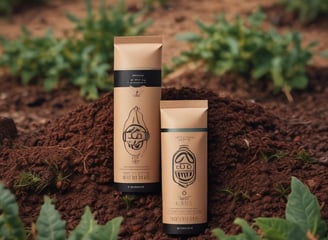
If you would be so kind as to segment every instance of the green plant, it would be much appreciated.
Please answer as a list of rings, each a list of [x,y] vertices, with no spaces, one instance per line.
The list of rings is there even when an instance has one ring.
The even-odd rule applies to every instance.
[[[77,239],[96,240],[114,240],[118,239],[119,228],[123,218],[121,217],[116,217],[104,225],[99,225],[94,219],[89,207],[85,208],[84,213],[78,226],[70,233],[68,238],[66,238],[66,222],[61,219],[60,215],[51,202],[50,197],[44,196],[44,203],[41,208],[35,227],[36,227],[36,239],[40,240],[44,239],[51,240],[62,240],[66,239],[71,240]],[[0,239],[7,239],[24,240],[28,238],[22,222],[19,216],[18,207],[16,200],[13,194],[0,183]]]
[[[135,199],[135,195],[128,194],[124,194],[122,197],[122,199],[126,207],[126,209],[130,209]]]
[[[301,36],[299,32],[287,33],[283,35],[272,29],[268,31],[262,31],[261,26],[265,16],[260,10],[248,17],[247,23],[238,15],[234,22],[228,21],[223,14],[217,16],[212,24],[206,24],[199,20],[195,21],[201,31],[201,35],[192,32],[178,35],[176,39],[189,42],[192,46],[190,50],[182,52],[181,55],[172,59],[172,67],[166,67],[165,75],[188,63],[193,62],[197,67],[202,67],[207,71],[216,75],[220,75],[230,72],[247,75],[253,79],[268,79],[273,81],[273,88],[274,92],[283,91],[291,102],[293,100],[289,92],[294,89],[306,89],[308,82],[306,74],[306,67],[312,56],[312,48],[315,44],[314,42],[303,48],[301,45]]]
[[[275,153],[268,154],[261,151],[260,154],[261,158],[265,161],[267,162],[275,160],[279,160],[282,159],[282,158],[287,156],[287,153],[283,152],[285,151],[279,150],[275,150]]]
[[[56,163],[49,162],[48,160],[45,161],[49,167],[50,174],[53,176],[53,179],[49,179],[52,181],[50,182],[53,182],[57,189],[61,190],[65,189],[67,184],[69,184],[70,180],[69,177],[71,176],[71,172],[70,174],[66,173],[63,172]]]
[[[57,84],[58,77],[69,67],[62,55],[68,41],[66,40],[60,40],[55,38],[49,29],[43,37],[33,37],[28,29],[23,26],[22,29],[22,35],[16,40],[12,41],[8,40],[3,37],[0,39],[0,43],[3,45],[4,51],[2,56],[0,56],[0,65],[8,68],[13,75],[19,76],[22,84],[35,83],[42,78],[44,78],[44,85],[45,89],[53,89]]]
[[[276,183],[274,188],[275,190],[279,195],[279,196],[287,199],[287,197],[290,192],[290,188],[289,186],[285,186],[285,184],[281,183]]]
[[[19,178],[14,185],[14,188],[17,189],[25,189],[34,190],[38,192],[40,192],[46,188],[48,184],[43,182],[41,177],[39,174],[30,172],[28,171],[22,171],[20,174]]]
[[[3,239],[25,239],[26,233],[22,222],[20,218],[19,217],[19,212],[15,197],[14,196],[9,190],[5,189],[1,182],[0,183],[0,214],[1,212],[0,219],[0,238]]]
[[[81,95],[85,96],[89,99],[94,99],[98,98],[100,90],[105,91],[110,90],[113,86],[113,81],[109,75],[113,70],[113,40],[114,36],[129,35],[141,35],[152,22],[151,20],[142,21],[141,17],[143,12],[131,14],[127,11],[124,0],[119,1],[118,5],[107,10],[102,0],[97,14],[94,13],[90,0],[85,0],[87,15],[85,19],[79,18],[67,12],[67,16],[75,25],[75,34],[65,39],[59,39],[54,36],[51,31],[47,31],[45,35],[40,37],[34,37],[24,26],[22,29],[22,35],[17,40],[11,40],[1,37],[0,42],[3,48],[3,53],[0,57],[0,66],[8,68],[11,74],[20,78],[21,82],[24,84],[43,82],[44,88],[48,90],[58,87],[61,80],[66,80],[80,88]]]
[[[67,56],[68,62],[72,63],[71,69],[77,69],[73,75],[72,83],[81,87],[81,95],[88,95],[93,99],[98,97],[98,89],[108,90],[112,88],[113,84],[112,80],[109,81],[108,72],[113,70],[114,54],[113,46],[114,36],[131,35],[140,35],[152,24],[152,20],[144,20],[140,19],[143,11],[134,14],[130,14],[127,9],[123,0],[120,0],[116,8],[112,7],[108,13],[102,0],[98,11],[99,17],[98,21],[93,11],[90,0],[85,0],[87,15],[86,19],[81,19],[69,13],[66,15],[75,25],[75,29],[77,33],[76,41],[69,47],[71,50]],[[81,39],[77,36],[81,35]]]
[[[234,202],[239,200],[240,199],[245,199],[249,200],[250,198],[249,194],[248,193],[248,192],[240,190],[239,188],[235,188],[229,186],[224,188],[220,191],[223,192],[227,193],[232,196],[233,200],[232,201]]]
[[[19,189],[30,190],[35,191],[39,193],[48,188],[55,187],[59,190],[64,190],[70,182],[69,178],[71,174],[64,173],[59,167],[56,163],[49,162],[48,160],[45,160],[45,164],[48,166],[45,169],[41,169],[37,172],[26,171],[22,171],[19,176],[14,185],[15,190]]]
[[[320,52],[320,56],[324,58],[327,58],[328,60],[328,50],[323,50],[325,51]]]
[[[316,19],[321,15],[327,14],[328,12],[328,1],[324,0],[279,0],[279,2],[285,6],[287,10],[295,12],[299,15],[298,16],[302,23],[308,23],[315,20]]]
[[[303,162],[310,163],[314,163],[316,161],[307,151],[303,150],[302,150],[298,152],[295,158],[298,160],[302,161]]]
[[[254,226],[250,226],[246,221],[240,218],[235,219],[234,223],[241,226],[242,233],[235,235],[226,235],[223,230],[218,228],[213,230],[214,235],[221,240],[237,240],[241,239],[246,240],[258,240],[262,239],[269,240],[309,240],[328,239],[328,231],[327,225],[320,215],[320,206],[317,199],[302,182],[295,177],[292,177],[291,182],[291,192],[288,197],[288,201],[286,206],[285,219],[275,218],[266,218],[262,217],[256,218]]]

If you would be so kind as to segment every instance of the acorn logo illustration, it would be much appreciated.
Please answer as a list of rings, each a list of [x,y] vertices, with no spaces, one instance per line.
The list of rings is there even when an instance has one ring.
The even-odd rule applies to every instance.
[[[194,183],[196,179],[196,158],[194,154],[189,148],[187,145],[181,145],[178,150],[177,150],[173,156],[172,160],[173,168],[172,166],[173,174],[172,172],[174,182],[175,182],[179,185],[185,188]]]
[[[143,115],[140,110],[139,107],[135,106],[134,108],[130,110],[128,118],[125,122],[124,124],[123,135],[123,140],[126,151],[132,156],[136,158],[140,157],[147,147],[147,141],[149,140],[150,136],[149,132],[143,119]]]

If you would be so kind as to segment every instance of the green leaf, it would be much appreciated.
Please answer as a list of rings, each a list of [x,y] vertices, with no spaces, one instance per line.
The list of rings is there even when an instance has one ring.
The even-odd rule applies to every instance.
[[[279,89],[281,89],[283,87],[284,83],[284,78],[282,74],[282,61],[281,57],[277,57],[272,60],[272,67],[271,72],[273,80],[274,86],[274,88]]]
[[[57,86],[58,82],[58,80],[56,76],[50,76],[52,77],[48,77],[44,79],[44,81],[43,85],[45,90],[48,91],[49,91],[53,89]]]
[[[266,17],[266,16],[262,11],[260,8],[259,6],[255,14],[251,15],[248,19],[252,27],[259,27],[262,23]]]
[[[109,240],[117,240],[118,238],[120,227],[121,224],[123,220],[123,217],[116,217],[110,221],[104,226],[100,226],[99,237],[100,240],[106,239]]]
[[[227,37],[227,39],[226,40],[229,47],[230,51],[232,54],[233,55],[238,55],[239,53],[239,48],[238,43],[236,39],[232,37]]]
[[[257,79],[258,79],[264,76],[270,72],[271,68],[271,63],[267,61],[262,61],[262,63],[260,63],[254,66],[254,68],[252,72],[251,71],[252,75],[252,78]]]
[[[246,221],[240,218],[236,218],[234,221],[234,224],[241,226],[243,232],[238,235],[233,236],[231,235],[227,235],[220,229],[219,228],[215,229],[212,231],[215,236],[220,240],[260,240],[260,238],[256,233],[248,224]]]
[[[290,231],[292,228],[293,224],[287,220],[286,219],[274,218],[264,218],[260,217],[255,219],[255,222],[258,227],[263,231],[265,237],[269,240],[286,240]]]
[[[26,238],[26,234],[23,223],[22,222],[19,217],[18,205],[17,204],[15,197],[9,190],[5,189],[2,183],[0,181],[0,214],[1,212],[0,219],[0,234],[1,238],[5,239],[18,240],[25,240]]]
[[[287,220],[296,224],[300,226],[300,228],[306,231],[309,230],[312,234],[322,236],[326,236],[327,232],[327,227],[325,221],[321,219],[320,210],[320,206],[318,201],[316,197],[311,193],[306,185],[302,184],[302,182],[295,177],[292,177],[291,186],[291,193],[288,197],[288,201],[286,207],[286,218]]]
[[[254,240],[260,239],[260,238],[256,233],[248,224],[245,220],[240,218],[236,218],[234,222],[236,224],[241,226],[243,234],[245,235],[245,239]]]
[[[320,54],[321,56],[328,59],[328,50],[324,50],[326,51],[322,51]]]
[[[79,24],[81,22],[80,18],[77,17],[77,16],[70,14],[72,13],[67,12],[66,15],[67,18],[74,23]]]
[[[24,85],[28,84],[35,76],[35,72],[34,72],[31,70],[25,70],[21,72],[21,80]]]
[[[118,217],[113,219],[110,221],[105,225],[98,225],[96,221],[94,220],[93,216],[89,207],[86,207],[80,223],[79,224],[73,231],[69,236],[69,240],[82,240],[80,239],[89,240],[114,240],[118,239],[118,237],[120,225],[123,219],[122,217]]]
[[[89,207],[86,207],[84,211],[84,213],[79,224],[78,225],[71,233],[69,237],[69,240],[91,239],[92,233],[97,232],[99,228],[98,227],[96,222],[93,218],[91,211]]]
[[[308,84],[308,80],[305,74],[299,74],[298,76],[294,76],[294,78],[289,81],[288,82],[288,87],[289,85],[291,89],[305,89]]]
[[[176,39],[179,41],[184,41],[193,42],[198,41],[200,40],[200,36],[195,33],[191,32],[185,32],[187,33],[183,33],[176,35]]]
[[[306,235],[306,233],[305,229],[303,229],[298,225],[294,223],[293,225],[292,223],[292,227],[286,239],[289,240],[309,240]]]
[[[312,48],[319,45],[319,42],[317,41],[312,41],[305,47],[310,48]]]
[[[213,230],[212,231],[214,235],[215,236],[220,240],[237,240],[242,238],[238,235],[234,236],[230,235],[226,235],[223,230],[222,230],[218,228],[217,228]]]
[[[98,98],[99,97],[98,90],[96,86],[96,85],[91,84],[89,83],[90,84],[81,87],[80,92],[82,92],[82,95],[86,96],[88,99],[93,100]]]
[[[61,219],[60,215],[53,205],[52,206],[51,199],[45,195],[44,199],[44,203],[41,208],[40,214],[38,218],[36,223],[37,235],[37,239],[40,240],[62,240],[66,239],[66,223],[65,221]]]

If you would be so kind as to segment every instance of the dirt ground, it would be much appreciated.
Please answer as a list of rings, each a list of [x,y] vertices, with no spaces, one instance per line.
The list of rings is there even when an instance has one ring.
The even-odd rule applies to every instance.
[[[187,70],[176,78],[163,78],[163,99],[209,99],[208,123],[209,137],[208,141],[209,177],[208,227],[204,234],[187,239],[215,239],[211,234],[212,228],[219,227],[232,234],[240,231],[232,222],[238,216],[250,222],[257,217],[284,217],[286,196],[289,192],[291,176],[296,176],[309,187],[319,200],[322,216],[328,224],[328,104],[328,61],[316,56],[307,71],[310,81],[307,91],[292,91],[294,102],[290,103],[283,94],[272,95],[269,86],[262,83],[254,83],[243,77],[230,76],[216,77],[197,71]],[[128,210],[120,194],[113,187],[113,158],[112,134],[113,128],[113,93],[104,93],[98,101],[86,102],[79,95],[79,90],[70,85],[47,93],[39,86],[23,86],[0,70],[0,171],[1,181],[16,194],[22,218],[28,228],[36,220],[45,194],[56,200],[56,207],[67,222],[67,231],[72,230],[78,223],[86,205],[90,206],[99,223],[104,223],[116,216],[125,217],[120,231],[120,239],[178,239],[163,233],[161,219],[161,194],[137,195]],[[208,1],[181,0],[171,1],[168,9],[158,8],[146,15],[155,21],[146,34],[162,34],[164,39],[163,63],[169,64],[171,58],[189,46],[175,40],[175,34],[186,31],[198,31],[194,21],[196,17],[209,22],[213,14],[224,11],[230,19],[236,14],[246,15],[254,11],[260,3],[268,15],[267,27],[273,24],[281,31],[295,30],[303,32],[304,44],[316,40],[320,42],[317,50],[328,49],[328,21],[326,16],[304,27],[291,14],[284,14],[274,1],[254,0],[242,2],[237,0]],[[36,34],[42,34],[49,25],[60,38],[69,34],[72,26],[64,15],[66,10],[82,17],[84,13],[83,1],[52,0],[45,6],[22,9],[10,19],[0,19],[0,33],[12,38],[19,36],[19,25],[25,24]],[[39,174],[46,184],[32,189],[21,189],[13,188],[23,170]],[[142,8],[140,1],[126,1],[131,9]],[[59,182],[54,180],[54,173],[61,173],[64,179]],[[106,1],[109,5],[115,1]],[[95,6],[99,3],[93,0]]]

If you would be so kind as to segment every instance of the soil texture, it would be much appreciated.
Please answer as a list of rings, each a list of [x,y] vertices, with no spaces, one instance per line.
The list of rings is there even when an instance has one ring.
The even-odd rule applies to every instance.
[[[253,82],[245,76],[227,74],[218,78],[196,69],[187,69],[174,77],[163,79],[162,99],[209,99],[208,120],[208,149],[209,177],[208,226],[204,234],[187,239],[215,239],[210,230],[219,227],[231,235],[241,231],[233,222],[236,217],[245,218],[250,224],[255,217],[284,217],[286,203],[290,188],[291,175],[299,178],[319,200],[322,217],[328,223],[328,81],[328,64],[324,59],[316,58],[306,71],[311,83],[305,91],[292,91],[293,102],[288,102],[283,93],[273,94],[269,83]],[[102,224],[117,216],[124,216],[119,239],[180,239],[163,233],[162,224],[161,194],[136,194],[131,206],[127,208],[122,194],[113,188],[113,92],[105,93],[96,101],[88,102],[79,96],[79,90],[71,86],[65,86],[46,93],[41,86],[23,86],[0,69],[0,180],[16,195],[22,220],[28,229],[36,221],[45,194],[54,199],[56,208],[67,223],[67,230],[71,231],[79,223],[85,207],[89,205],[97,221]],[[236,0],[210,1],[200,5],[198,1],[173,1],[168,9],[159,8],[147,14],[155,20],[148,34],[164,34],[164,63],[169,63],[170,59],[189,46],[176,42],[174,35],[183,31],[198,31],[193,22],[195,18],[210,21],[210,15],[223,10],[230,18],[237,13],[245,15],[255,10],[258,3],[263,6],[269,17],[267,24],[275,25],[280,31],[297,30],[304,34],[304,44],[314,40],[320,40],[319,50],[327,48],[328,31],[326,17],[321,18],[315,23],[301,25],[293,15],[281,15],[281,8],[272,1],[253,0],[242,3]],[[72,30],[63,13],[64,9],[83,16],[83,0],[68,1],[55,0],[44,6],[23,9],[16,13],[11,20],[1,20],[0,33],[13,38],[18,36],[19,25],[25,23],[36,34],[43,32],[46,26],[51,25],[59,37]],[[41,183],[25,187],[21,180],[22,174],[32,173],[42,179]],[[130,9],[142,8],[140,1],[130,1]]]

